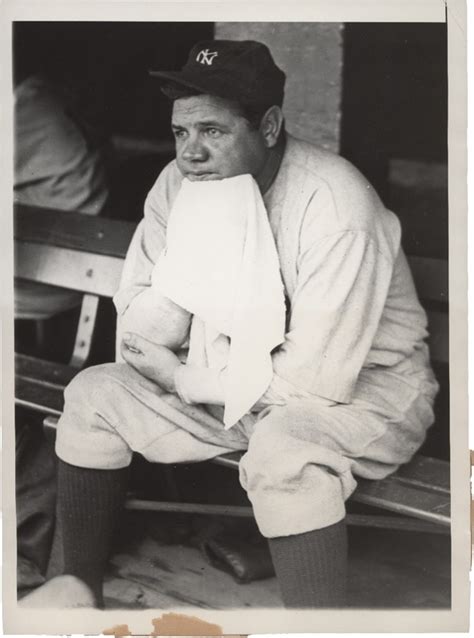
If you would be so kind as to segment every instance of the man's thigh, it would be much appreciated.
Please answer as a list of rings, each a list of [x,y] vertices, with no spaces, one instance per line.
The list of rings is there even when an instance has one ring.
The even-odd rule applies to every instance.
[[[111,363],[89,368],[79,373],[65,391],[65,409],[58,425],[57,454],[65,461],[79,466],[112,469],[128,465],[133,452],[138,452],[151,461],[166,463],[190,462],[205,460],[226,452],[243,449],[248,445],[244,431],[238,427],[228,432],[218,418],[203,406],[190,406],[183,403],[176,395],[168,393],[124,363]]]
[[[287,404],[269,409],[264,417],[256,423],[251,434],[247,453],[242,458],[240,465],[240,479],[252,502],[258,525],[265,536],[271,537],[302,533],[331,525],[342,519],[345,512],[344,504],[356,487],[356,475],[378,480],[395,471],[400,464],[408,461],[418,448],[432,419],[432,413],[429,400],[414,387],[383,379],[377,386],[369,383],[367,387],[360,387],[351,404],[329,406],[306,399],[298,399]]]
[[[382,478],[410,459],[424,441],[427,430],[433,421],[432,397],[423,392],[418,386],[403,378],[389,373],[374,374],[370,372],[361,376],[352,401],[348,404],[325,405],[309,399],[297,399],[284,406],[276,406],[270,409],[265,417],[256,424],[251,435],[249,447],[256,459],[266,463],[272,458],[272,466],[278,466],[276,459],[281,456],[282,465],[291,466],[289,456],[296,456],[305,464],[310,448],[321,451],[312,462],[319,462],[337,473],[340,458],[344,472],[348,466],[353,474],[374,479]]]

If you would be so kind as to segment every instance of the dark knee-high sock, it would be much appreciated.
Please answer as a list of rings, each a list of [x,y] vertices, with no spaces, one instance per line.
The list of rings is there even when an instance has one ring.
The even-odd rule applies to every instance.
[[[129,468],[114,470],[100,470],[76,467],[60,460],[58,466],[58,512],[63,535],[64,573],[76,576],[86,583],[93,591],[99,606],[103,606],[102,585],[113,533],[116,528],[124,503],[128,481]]]
[[[345,520],[325,528],[291,536],[268,539],[274,566],[281,590],[285,607],[302,608],[341,607],[345,605],[345,595],[347,572],[347,533]]]

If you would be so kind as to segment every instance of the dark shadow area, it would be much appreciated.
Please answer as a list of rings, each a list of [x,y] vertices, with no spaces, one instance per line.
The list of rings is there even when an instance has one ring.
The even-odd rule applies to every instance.
[[[213,23],[205,22],[160,23],[128,22],[16,22],[13,29],[14,75],[15,85],[31,74],[42,73],[64,89],[87,130],[92,132],[97,142],[107,149],[109,180],[111,194],[105,214],[116,219],[139,220],[142,216],[145,196],[161,170],[174,156],[170,122],[171,105],[147,72],[151,69],[177,69],[185,62],[189,50],[196,40],[213,38]]]
[[[341,154],[355,164],[374,186],[386,205],[398,215],[402,226],[402,244],[407,255],[448,260],[447,99],[447,29],[445,24],[425,23],[347,23],[344,30],[344,52],[341,139]],[[441,387],[435,406],[436,420],[420,453],[449,460],[449,370],[447,365],[435,365],[435,372]],[[448,307],[432,308],[428,308],[446,312]]]
[[[343,99],[342,106],[341,152],[361,170],[373,184],[385,201],[388,193],[389,160],[400,159],[447,163],[447,30],[445,24],[400,23],[347,23],[344,32]]]

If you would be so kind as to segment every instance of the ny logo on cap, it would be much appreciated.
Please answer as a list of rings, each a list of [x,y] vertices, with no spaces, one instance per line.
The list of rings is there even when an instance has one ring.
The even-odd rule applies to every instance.
[[[200,62],[202,64],[212,65],[214,58],[218,55],[217,51],[213,52],[210,52],[209,49],[204,49],[199,52],[196,58],[196,61]]]

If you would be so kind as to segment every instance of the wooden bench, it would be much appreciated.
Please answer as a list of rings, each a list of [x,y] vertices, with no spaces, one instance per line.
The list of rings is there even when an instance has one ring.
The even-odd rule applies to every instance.
[[[83,299],[72,357],[68,365],[54,363],[18,353],[15,359],[16,372],[15,397],[16,404],[44,414],[46,426],[54,426],[63,409],[63,390],[76,373],[87,364],[96,322],[99,297],[111,298],[117,289],[125,255],[135,227],[133,223],[23,206],[15,206],[15,276],[27,280],[60,286],[83,292]],[[426,531],[450,532],[450,489],[449,462],[417,455],[413,460],[391,476],[381,481],[360,480],[359,485],[351,500],[395,513],[391,516],[352,514],[347,519],[352,524]],[[430,347],[433,360],[444,364],[448,363],[447,263],[442,260],[412,257],[410,261],[419,294],[427,309],[430,323]],[[178,503],[160,503],[132,498],[127,501],[127,508],[134,509],[191,512],[237,516],[252,516],[251,507]],[[213,462],[237,470],[240,453],[218,456]]]

